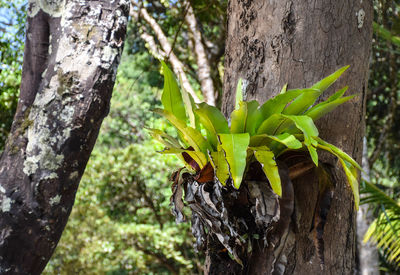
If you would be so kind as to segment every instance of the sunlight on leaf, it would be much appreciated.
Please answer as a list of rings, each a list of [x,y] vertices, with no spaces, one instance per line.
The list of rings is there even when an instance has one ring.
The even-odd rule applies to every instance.
[[[346,162],[343,159],[339,158],[340,163],[341,163],[346,175],[349,182],[349,184],[353,192],[354,199],[356,210],[360,209],[359,208],[360,197],[359,194],[359,187],[357,179],[357,171],[350,165],[348,166]]]
[[[322,92],[326,90],[328,88],[345,72],[350,66],[348,65],[339,69],[335,72],[327,77],[316,83],[310,88],[313,88],[319,90]]]
[[[274,153],[269,150],[268,149],[268,148],[264,146],[265,147],[260,147],[252,148],[254,151],[254,155],[259,163],[261,164],[262,168],[270,183],[273,190],[278,196],[282,196],[282,192],[281,181],[279,174],[278,169],[276,162],[274,158]]]
[[[236,190],[240,187],[246,166],[246,162],[247,150],[250,140],[250,136],[247,132],[242,134],[219,134],[219,139],[221,143],[221,147],[225,155],[226,160],[229,166],[229,172]]]
[[[254,100],[249,102],[243,101],[239,103],[239,108],[235,110],[231,113],[231,133],[243,133],[248,132],[251,136],[255,131],[255,121],[260,115],[257,109],[259,105],[257,101]]]
[[[236,94],[235,107],[236,111],[239,107],[239,103],[243,101],[243,97],[242,84],[242,80],[243,79],[239,78],[236,90]]]
[[[225,186],[228,180],[230,175],[229,168],[228,164],[225,158],[225,155],[219,145],[219,147],[218,151],[214,152],[209,152],[210,160],[212,165],[213,165],[216,176],[221,183],[221,184]]]
[[[200,151],[206,154],[207,150],[211,150],[210,146],[208,142],[202,135],[199,131],[189,126],[186,126],[185,122],[182,121],[175,117],[172,113],[165,110],[160,109],[156,109],[153,111],[163,116],[176,128],[183,134],[183,136],[189,144],[193,147],[195,151]]]
[[[162,66],[164,75],[164,89],[162,94],[161,101],[164,107],[164,109],[170,112],[179,119],[185,122],[187,118],[184,104],[180,90],[175,78],[172,72],[165,63],[164,61],[161,61]]]
[[[219,133],[230,133],[228,123],[222,113],[215,107],[209,105],[205,103],[200,103],[198,109],[194,112],[199,116],[200,122],[204,127],[207,132],[207,137],[216,150],[218,144],[217,135]]]

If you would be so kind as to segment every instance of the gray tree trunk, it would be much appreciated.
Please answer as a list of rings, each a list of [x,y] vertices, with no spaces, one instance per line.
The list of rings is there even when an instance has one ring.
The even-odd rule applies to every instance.
[[[364,236],[374,219],[373,212],[370,208],[368,204],[364,204],[360,206],[357,217],[357,229],[358,259],[358,275],[379,275],[379,258],[378,251],[375,245],[369,241],[366,243],[363,242]],[[363,144],[362,167],[365,173],[362,174],[362,176],[365,180],[370,181],[370,169],[368,159],[367,140],[364,136]]]
[[[174,72],[182,83],[182,88],[186,90],[190,94],[191,94],[195,102],[200,102],[200,101],[192,87],[186,74],[182,63],[175,54],[171,45],[167,37],[164,33],[160,26],[157,22],[149,13],[145,7],[137,6],[138,10],[131,8],[131,15],[137,18],[141,17],[149,24],[151,28],[154,32],[163,50],[158,50],[153,37],[147,33],[145,28],[142,28],[141,33],[142,31],[141,38],[148,43],[153,54],[160,55],[164,58],[168,58],[171,63]]]
[[[62,0],[54,1],[46,0],[29,0],[28,17],[20,99],[10,135],[0,160],[0,274],[40,274],[54,251],[71,211],[78,185],[97,137],[102,120],[108,114],[109,104],[125,36],[129,4],[129,0],[101,1]]]
[[[326,98],[337,89],[349,85],[349,94],[359,94],[355,98],[320,120],[317,124],[322,138],[336,145],[352,156],[360,163],[362,151],[362,139],[364,135],[364,123],[366,83],[372,36],[372,1],[330,1],[326,0],[306,1],[274,0],[270,1],[258,0],[250,1],[230,0],[228,10],[228,29],[225,62],[223,111],[228,115],[234,108],[235,89],[240,76],[247,85],[245,96],[246,100],[256,99],[262,102],[277,94],[286,82],[289,88],[308,87],[346,64],[352,66],[323,97]],[[317,198],[318,186],[313,173],[294,181],[295,204],[289,232],[280,242],[279,248],[274,251],[275,256],[261,249],[253,251],[253,255],[248,264],[247,274],[270,274],[272,267],[267,263],[274,263],[274,274],[353,274],[355,270],[356,236],[355,231],[356,212],[354,208],[352,193],[346,182],[344,174],[334,158],[320,154],[320,158],[335,165],[337,183],[323,238],[325,242],[325,264],[323,272],[313,243],[314,233],[310,231]],[[207,262],[208,273],[214,274],[218,267],[223,270],[234,263],[223,262],[209,253]],[[245,271],[234,271],[238,274]]]
[[[211,76],[211,69],[207,55],[205,47],[202,40],[202,35],[195,16],[194,11],[192,7],[190,2],[188,1],[186,5],[188,10],[185,17],[185,21],[186,21],[191,34],[194,46],[194,51],[196,58],[196,63],[198,67],[198,76],[200,83],[202,92],[205,98],[205,102],[210,105],[214,106],[216,105],[214,85]]]

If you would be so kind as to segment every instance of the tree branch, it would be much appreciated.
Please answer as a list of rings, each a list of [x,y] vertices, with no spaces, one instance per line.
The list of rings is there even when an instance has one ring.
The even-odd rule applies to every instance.
[[[178,27],[178,29],[175,33],[171,48],[171,52],[173,50],[177,41],[178,36],[182,28],[184,21],[185,20],[179,20],[181,21]],[[186,17],[187,13],[188,13],[188,8],[189,10],[190,5],[186,5],[183,16],[183,18]],[[167,58],[168,60],[171,53],[170,51],[167,56]]]
[[[142,27],[140,28],[141,32],[140,37],[148,44],[148,48],[151,54],[158,59],[165,59],[166,55],[166,53],[162,50],[159,48],[154,39],[154,37],[147,33],[144,27]]]
[[[139,244],[135,243],[134,244],[135,248],[150,256],[154,257],[156,259],[169,270],[172,274],[177,275],[179,274],[179,270],[172,264],[170,262],[163,254],[152,251],[140,246]]]
[[[192,7],[189,1],[185,1],[187,2],[187,12],[185,17],[189,30],[193,37],[194,49],[196,57],[196,61],[198,68],[198,77],[200,82],[201,88],[205,97],[205,101],[209,104],[215,106],[215,91],[213,83],[211,76],[211,71],[205,48],[202,41],[202,35],[199,27]]]
[[[170,53],[169,60],[172,66],[174,72],[182,82],[182,88],[186,90],[190,94],[191,94],[195,102],[200,102],[200,100],[197,96],[195,92],[190,84],[185,72],[184,71],[184,66],[179,60],[174,53],[171,45],[158,23],[150,15],[147,11],[146,8],[137,6],[133,1],[131,1],[132,5],[131,11],[130,12],[131,16],[143,18],[146,22],[151,28],[155,34],[159,42],[164,53]],[[145,38],[150,41],[151,41],[148,35]],[[152,44],[153,50],[156,43]],[[141,37],[144,39],[144,37],[142,36]],[[154,41],[154,38],[151,40]],[[149,45],[150,48],[150,42]]]

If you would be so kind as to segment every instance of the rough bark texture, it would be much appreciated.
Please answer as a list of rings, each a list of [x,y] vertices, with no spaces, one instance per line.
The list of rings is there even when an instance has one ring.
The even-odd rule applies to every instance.
[[[26,40],[20,99],[11,132],[0,161],[0,274],[40,274],[54,251],[66,223],[74,202],[75,193],[98,134],[101,123],[108,112],[110,99],[125,36],[129,4],[128,0],[110,0],[92,1],[70,0],[30,0],[29,5]]]
[[[345,64],[351,66],[335,85],[324,94],[325,99],[338,88],[349,85],[349,93],[360,95],[317,122],[321,137],[329,142],[334,144],[361,162],[364,122],[366,83],[371,42],[372,5],[371,1],[332,1],[324,0],[310,1],[302,0],[298,1],[280,0],[271,1],[257,0],[230,0],[228,8],[228,32],[225,61],[223,112],[228,115],[234,107],[234,94],[239,77],[243,78],[246,88],[244,96],[246,100],[256,99],[262,102],[277,94],[286,82],[289,88],[308,87]],[[314,233],[310,232],[318,193],[318,188],[314,175],[310,174],[294,182],[295,203],[289,232],[281,241],[275,264],[274,274],[353,274],[355,267],[355,216],[352,194],[344,175],[334,158],[320,154],[321,159],[336,166],[335,173],[337,183],[324,234],[325,246],[325,270],[321,271],[320,262],[313,244]],[[271,262],[271,254],[266,251],[254,251],[249,266],[253,266],[249,274],[270,274],[271,267],[254,263],[263,262]],[[218,265],[218,257],[214,257],[214,265]],[[208,261],[213,261],[213,257],[209,257]],[[221,260],[219,264],[227,264]]]

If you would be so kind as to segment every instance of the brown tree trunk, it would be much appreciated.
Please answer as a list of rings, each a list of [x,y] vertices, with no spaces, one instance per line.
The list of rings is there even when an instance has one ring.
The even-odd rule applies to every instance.
[[[321,137],[331,143],[336,145],[352,156],[360,163],[362,151],[362,140],[364,132],[364,122],[366,83],[372,34],[372,1],[329,1],[325,0],[311,1],[301,1],[279,0],[272,1],[256,0],[252,1],[230,0],[228,8],[228,30],[225,63],[223,111],[227,114],[233,111],[236,85],[241,76],[246,87],[244,96],[246,100],[257,99],[260,103],[279,93],[283,85],[288,83],[288,88],[297,88],[308,87],[346,64],[351,66],[335,85],[324,94],[325,99],[338,88],[349,85],[349,94],[358,94],[358,96],[317,122]],[[314,233],[310,232],[318,192],[315,177],[310,174],[294,181],[294,208],[289,231],[280,241],[279,245],[272,253],[256,247],[245,269],[231,269],[233,274],[270,274],[273,269],[275,274],[354,274],[356,245],[355,238],[355,212],[352,194],[344,175],[335,159],[320,154],[321,159],[334,165],[337,182],[331,209],[328,215],[323,238],[325,242],[325,263],[323,272],[313,243]],[[223,266],[228,267],[233,261],[208,254],[208,274],[214,274],[215,269],[224,270]]]
[[[62,1],[36,0],[29,2],[28,19],[20,99],[10,135],[0,160],[0,274],[40,274],[54,251],[66,223],[74,202],[75,193],[98,134],[101,123],[108,112],[109,104],[125,36],[129,4],[127,0],[110,1],[106,0],[96,1],[66,0]]]

